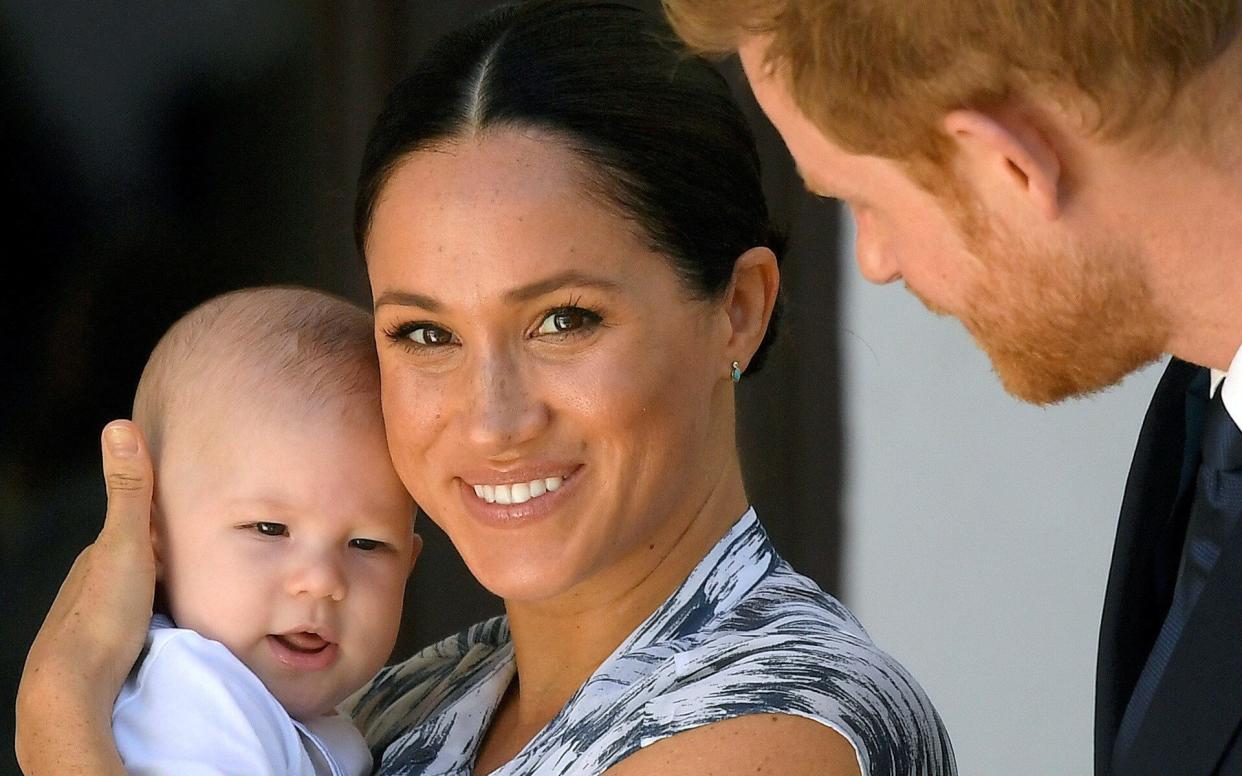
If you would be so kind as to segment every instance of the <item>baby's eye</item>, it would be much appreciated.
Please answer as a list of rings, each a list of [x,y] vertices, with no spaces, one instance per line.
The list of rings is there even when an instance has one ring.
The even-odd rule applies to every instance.
[[[600,322],[600,316],[592,311],[578,307],[564,307],[550,311],[542,321],[536,333],[540,335],[553,335],[566,333],[592,326]]]
[[[285,524],[273,522],[256,522],[252,526],[256,531],[265,536],[275,537],[288,536],[288,530]]]
[[[364,551],[373,551],[381,548],[385,546],[384,542],[376,540],[363,538],[356,538],[349,541],[350,547]]]

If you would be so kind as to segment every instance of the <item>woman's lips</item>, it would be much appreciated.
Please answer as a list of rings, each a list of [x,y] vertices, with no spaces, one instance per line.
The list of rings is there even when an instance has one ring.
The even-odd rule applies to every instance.
[[[339,656],[339,649],[336,643],[327,641],[317,634],[308,632],[268,635],[267,640],[270,648],[279,662],[291,668],[310,671],[326,669],[335,663]]]
[[[550,514],[574,490],[581,475],[582,466],[578,466],[571,471],[558,475],[548,475],[526,479],[526,475],[520,475],[507,482],[496,482],[494,478],[492,483],[473,483],[465,479],[459,480],[462,499],[468,511],[483,523],[497,527],[517,527]],[[539,479],[544,486],[532,492],[529,483]]]

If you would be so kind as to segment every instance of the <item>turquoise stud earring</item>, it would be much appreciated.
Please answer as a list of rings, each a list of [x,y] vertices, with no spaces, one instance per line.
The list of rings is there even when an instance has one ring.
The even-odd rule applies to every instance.
[[[739,383],[742,378],[742,371],[739,362],[735,360],[732,362],[731,377],[733,383]]]

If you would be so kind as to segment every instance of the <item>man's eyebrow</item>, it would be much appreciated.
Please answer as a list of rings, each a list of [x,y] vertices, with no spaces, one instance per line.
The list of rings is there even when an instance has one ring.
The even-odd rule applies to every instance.
[[[504,301],[511,304],[525,302],[566,287],[591,287],[603,290],[617,290],[621,285],[612,279],[594,276],[575,270],[569,270],[505,292]],[[385,305],[409,306],[416,307],[432,312],[440,312],[444,305],[438,300],[428,295],[411,291],[391,290],[381,293],[376,299],[374,305],[375,310]]]

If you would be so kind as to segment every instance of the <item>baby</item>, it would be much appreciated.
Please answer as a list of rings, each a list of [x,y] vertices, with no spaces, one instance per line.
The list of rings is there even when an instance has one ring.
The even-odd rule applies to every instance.
[[[422,542],[412,531],[413,505],[391,464],[382,424],[372,320],[361,308],[321,293],[303,289],[266,288],[238,291],[208,301],[177,322],[157,345],[144,371],[135,397],[134,418],[148,439],[156,474],[152,527],[159,582],[156,612],[144,651],[115,703],[112,720],[118,749],[130,773],[361,774],[370,772],[371,758],[356,728],[334,708],[373,676],[389,656],[396,640],[405,584]]]

